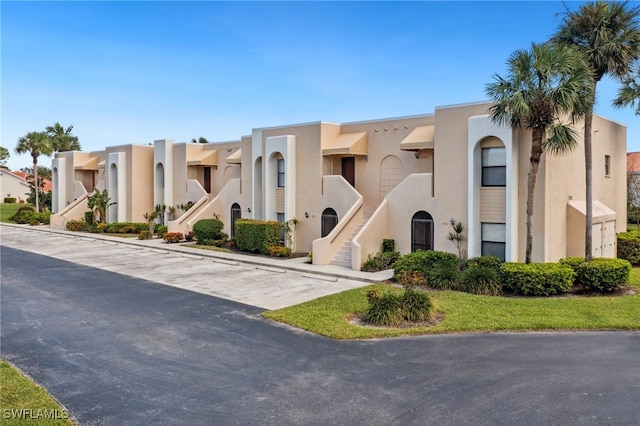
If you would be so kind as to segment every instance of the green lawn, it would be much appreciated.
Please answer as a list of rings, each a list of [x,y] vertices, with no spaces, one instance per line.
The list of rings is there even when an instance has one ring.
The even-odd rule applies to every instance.
[[[16,223],[8,219],[9,218],[14,215],[18,208],[22,206],[29,205],[24,203],[0,203],[0,222],[7,223]]]
[[[34,383],[5,361],[0,361],[0,408],[1,406],[0,425],[14,425],[35,424],[48,426],[61,425],[75,425],[68,413],[48,395],[44,389]]]
[[[596,296],[539,298],[479,296],[460,292],[448,291],[429,291],[431,298],[438,313],[444,316],[442,322],[430,327],[389,328],[365,327],[351,324],[349,320],[356,314],[364,312],[368,305],[365,295],[369,288],[376,286],[383,291],[403,292],[402,289],[383,284],[352,290],[324,297],[291,307],[263,313],[264,317],[335,339],[358,339],[412,335],[470,332],[512,331],[516,332],[562,330],[640,330],[640,269],[636,268],[631,271],[630,283],[638,294],[621,296],[600,295]]]

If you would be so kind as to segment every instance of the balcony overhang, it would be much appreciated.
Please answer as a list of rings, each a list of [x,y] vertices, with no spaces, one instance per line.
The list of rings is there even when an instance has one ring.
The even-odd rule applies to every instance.
[[[74,170],[79,171],[97,171],[99,168],[99,158],[97,157],[93,157],[89,159],[89,160],[82,164],[74,167]],[[104,169],[104,163],[103,161],[102,166]]]
[[[347,133],[339,135],[338,137],[322,145],[322,155],[325,156],[339,155],[344,156],[346,155],[351,156],[366,156],[368,153],[368,141],[367,132],[356,132],[354,133]]]
[[[186,161],[188,166],[217,166],[218,162],[218,149],[214,150],[205,150],[200,153],[195,159]]]
[[[242,151],[243,150],[239,149],[238,150],[226,158],[226,163],[229,164],[241,164]]]
[[[434,149],[434,141],[435,125],[430,125],[428,126],[417,126],[400,144],[401,150],[410,151],[417,151],[425,149]]]
[[[592,219],[595,223],[611,221],[616,220],[617,216],[616,212],[605,205],[601,202],[597,200],[593,200],[592,205]],[[568,202],[568,205],[582,215],[586,217],[586,201],[572,201],[574,200]]]

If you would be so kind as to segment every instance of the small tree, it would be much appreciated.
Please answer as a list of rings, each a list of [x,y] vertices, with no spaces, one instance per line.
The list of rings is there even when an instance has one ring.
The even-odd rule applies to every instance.
[[[50,156],[53,152],[53,148],[51,144],[51,141],[47,134],[43,132],[31,132],[18,139],[18,143],[15,149],[16,154],[30,153],[33,161],[33,167],[35,178],[35,182],[38,182],[38,157],[41,155]],[[39,192],[35,190],[36,211],[39,211]]]
[[[295,253],[296,241],[296,231],[301,221],[296,218],[293,218],[281,224],[284,229],[286,241],[288,242],[292,252]]]
[[[7,148],[3,147],[0,146],[0,168],[7,168],[7,162],[10,156],[10,152]]]
[[[150,234],[154,234],[156,225],[155,221],[157,218],[157,214],[154,210],[154,212],[144,214],[143,217],[147,222],[149,227]]]
[[[449,232],[447,239],[448,238],[456,247],[458,251],[458,257],[461,263],[464,261],[466,257],[463,243],[464,239],[464,235],[465,227],[461,222],[451,223],[452,231]]]
[[[98,217],[99,223],[106,223],[106,212],[108,208],[118,203],[116,202],[111,202],[111,198],[109,197],[106,189],[101,192],[96,188],[94,193],[87,198],[88,202],[88,206]]]

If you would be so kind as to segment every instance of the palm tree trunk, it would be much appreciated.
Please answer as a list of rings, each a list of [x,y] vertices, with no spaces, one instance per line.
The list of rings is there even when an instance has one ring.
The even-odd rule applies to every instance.
[[[534,203],[534,192],[536,183],[536,179],[542,152],[542,141],[543,131],[540,129],[533,129],[531,154],[530,161],[530,168],[528,178],[528,187],[526,211],[526,236],[525,259],[525,263],[531,263],[532,251],[532,232],[533,226],[532,222]]]
[[[592,178],[592,125],[593,111],[591,110],[585,114],[584,138],[585,164],[586,207],[585,228],[585,258],[588,262],[592,257],[592,224],[593,220],[592,199],[593,195]],[[595,91],[595,82],[594,84],[594,93]]]
[[[35,203],[35,211],[38,212],[40,211],[39,200],[38,173],[38,166],[37,155],[31,158],[33,158],[33,165],[34,181]]]

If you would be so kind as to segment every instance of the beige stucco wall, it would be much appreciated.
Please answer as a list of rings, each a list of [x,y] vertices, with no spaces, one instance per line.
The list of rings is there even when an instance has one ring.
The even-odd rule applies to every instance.
[[[431,114],[339,124],[319,122],[255,129],[238,141],[205,144],[175,143],[166,140],[156,141],[153,146],[123,145],[92,153],[57,153],[63,172],[64,204],[71,203],[80,191],[74,168],[96,155],[103,161],[111,154],[119,153],[125,172],[126,184],[120,220],[143,221],[144,213],[152,211],[158,197],[154,172],[157,162],[163,162],[167,174],[162,195],[167,207],[199,200],[203,210],[195,216],[219,214],[229,232],[230,208],[233,203],[239,203],[244,218],[272,219],[275,207],[274,155],[278,149],[287,161],[283,203],[287,219],[299,219],[296,241],[297,252],[307,252],[320,237],[322,210],[333,207],[342,221],[350,212],[362,217],[366,211],[356,206],[361,200],[372,211],[376,211],[386,196],[387,201],[356,239],[361,259],[351,258],[356,263],[381,244],[382,238],[395,238],[397,250],[406,253],[411,249],[411,217],[419,210],[427,211],[434,220],[434,249],[455,253],[456,249],[448,239],[451,218],[473,226],[474,230],[467,247],[479,251],[479,212],[480,206],[493,220],[510,220],[514,260],[524,260],[527,187],[531,134],[528,130],[512,131],[487,122],[487,102],[439,107]],[[537,177],[534,212],[533,261],[554,261],[568,254],[567,238],[578,239],[567,210],[568,200],[584,200],[584,162],[582,135],[578,134],[579,144],[571,154],[563,156],[544,155]],[[594,199],[617,212],[617,232],[625,230],[626,204],[626,128],[595,115],[593,143]],[[477,190],[479,172],[476,154],[482,140],[496,143],[494,129],[512,149],[511,169],[506,196],[497,193],[501,189]],[[341,135],[366,132],[366,155],[355,155],[355,189],[341,179],[341,155],[323,156],[323,147]],[[435,126],[433,148],[413,152],[400,149],[401,142],[418,126]],[[211,167],[211,194],[206,194],[203,187],[204,165],[188,166],[210,150],[217,150],[217,167]],[[241,165],[226,162],[238,149],[242,150]],[[604,155],[611,156],[611,174],[604,177]],[[98,177],[108,186],[109,169]],[[259,177],[255,160],[263,156]]]

